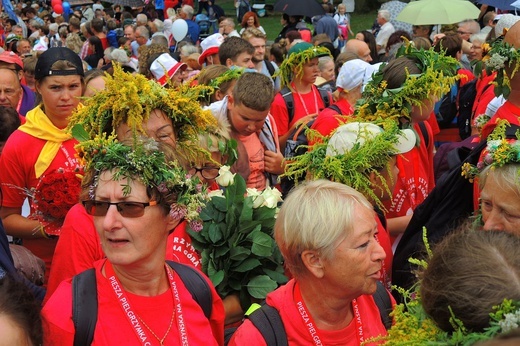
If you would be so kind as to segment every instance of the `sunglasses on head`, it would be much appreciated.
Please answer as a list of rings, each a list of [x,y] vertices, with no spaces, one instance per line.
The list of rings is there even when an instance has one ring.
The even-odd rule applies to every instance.
[[[118,211],[123,217],[127,217],[131,218],[140,217],[144,215],[145,208],[149,206],[153,206],[157,205],[157,201],[151,201],[147,203],[139,202],[132,202],[128,201],[118,202],[114,202],[91,200],[82,201],[83,206],[85,207],[86,211],[89,215],[96,216],[105,216],[107,213],[111,205],[115,205]]]

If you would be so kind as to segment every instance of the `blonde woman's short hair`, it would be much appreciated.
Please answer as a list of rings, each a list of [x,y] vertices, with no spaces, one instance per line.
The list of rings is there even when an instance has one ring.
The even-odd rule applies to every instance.
[[[311,250],[319,251],[322,257],[326,259],[331,259],[336,244],[344,239],[345,231],[352,232],[353,228],[354,211],[356,206],[363,206],[371,210],[372,206],[362,194],[346,185],[322,179],[303,183],[290,192],[283,204],[278,215],[274,228],[274,237],[285,260],[285,264],[295,278],[306,272],[301,257],[302,251]]]

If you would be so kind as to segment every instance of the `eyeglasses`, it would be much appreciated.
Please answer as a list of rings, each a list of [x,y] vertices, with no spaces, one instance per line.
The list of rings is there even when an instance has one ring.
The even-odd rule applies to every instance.
[[[460,35],[470,35],[471,33],[472,32],[463,31],[459,31],[458,29],[457,33]]]
[[[153,206],[157,205],[157,201],[151,201],[147,203],[137,202],[112,202],[92,200],[87,200],[82,202],[88,214],[94,216],[104,216],[107,214],[108,210],[111,205],[115,205],[119,213],[124,217],[135,218],[143,216],[145,208],[149,206]]]
[[[207,166],[199,168],[197,167],[191,167],[188,173],[193,176],[199,172],[200,172],[203,178],[208,179],[215,179],[219,174],[219,168],[215,167]]]

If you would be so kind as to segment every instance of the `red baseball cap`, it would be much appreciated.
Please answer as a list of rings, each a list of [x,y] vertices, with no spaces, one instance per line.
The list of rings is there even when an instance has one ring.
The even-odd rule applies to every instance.
[[[11,51],[5,51],[1,53],[0,54],[0,62],[2,62],[10,64],[14,64],[18,66],[20,70],[24,68],[23,62],[19,56],[15,53]]]

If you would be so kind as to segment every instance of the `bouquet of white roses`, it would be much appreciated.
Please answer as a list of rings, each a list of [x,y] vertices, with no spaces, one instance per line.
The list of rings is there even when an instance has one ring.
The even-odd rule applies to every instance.
[[[210,192],[210,200],[199,214],[204,224],[201,232],[190,231],[194,246],[201,253],[203,270],[210,278],[222,298],[232,293],[238,293],[242,307],[245,311],[251,303],[251,298],[260,299],[265,299],[266,295],[288,280],[284,274],[282,257],[272,235],[276,215],[278,211],[278,203],[282,201],[280,192],[272,187],[261,192],[254,189],[246,189],[245,181],[240,175],[231,173],[228,166],[223,166],[220,170],[216,182],[225,189]]]

